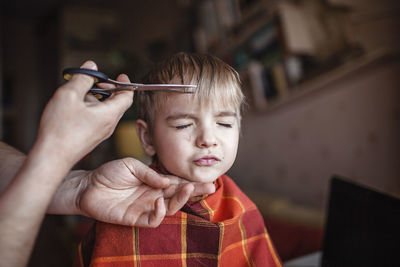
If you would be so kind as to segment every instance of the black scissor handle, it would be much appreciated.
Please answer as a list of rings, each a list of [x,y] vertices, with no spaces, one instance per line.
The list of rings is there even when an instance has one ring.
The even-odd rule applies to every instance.
[[[88,93],[90,93],[94,96],[100,101],[104,101],[106,99],[111,96],[111,93],[107,91],[92,89],[88,91],[90,92]]]
[[[104,82],[108,82],[109,81],[109,77],[105,74],[101,72],[95,70],[82,68],[65,68],[62,73],[65,80],[69,80],[71,79],[73,74],[83,74],[91,76],[95,79],[94,83]]]
[[[88,75],[94,78],[94,83],[104,82],[108,82],[109,79],[108,76],[101,72],[95,70],[82,68],[65,68],[62,73],[65,80],[69,80],[71,79],[73,74],[83,74]],[[93,89],[89,90],[89,93],[93,94],[98,100],[103,101],[111,95],[111,93],[93,88]]]

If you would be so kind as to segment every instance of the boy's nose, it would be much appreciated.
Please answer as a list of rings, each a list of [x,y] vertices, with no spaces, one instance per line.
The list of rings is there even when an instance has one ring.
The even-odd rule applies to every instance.
[[[198,136],[196,140],[196,145],[201,148],[206,148],[214,146],[218,145],[217,144],[217,142],[216,137],[212,129],[204,128],[206,129],[202,129],[198,135]]]

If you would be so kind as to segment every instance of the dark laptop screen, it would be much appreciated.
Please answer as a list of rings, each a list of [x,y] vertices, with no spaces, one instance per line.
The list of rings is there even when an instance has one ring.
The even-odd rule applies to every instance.
[[[353,267],[360,266],[365,267],[372,266],[376,267],[391,266],[400,266],[400,200],[394,197],[388,195],[354,183],[340,177],[336,176],[332,178],[330,188],[330,194],[323,246],[323,252],[321,265],[324,267],[337,266],[349,266]]]

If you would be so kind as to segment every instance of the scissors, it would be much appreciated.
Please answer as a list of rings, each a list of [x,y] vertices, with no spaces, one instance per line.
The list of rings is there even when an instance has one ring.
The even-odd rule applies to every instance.
[[[102,101],[109,97],[113,92],[129,90],[130,91],[140,90],[141,91],[163,91],[172,92],[189,93],[193,93],[197,86],[197,85],[168,84],[147,84],[135,83],[121,82],[111,79],[105,74],[101,72],[95,70],[82,68],[65,68],[62,73],[65,80],[70,80],[73,74],[83,74],[91,76],[94,78],[94,84],[101,83],[106,83],[115,85],[118,87],[106,89],[100,88],[93,88],[88,91],[101,101]]]

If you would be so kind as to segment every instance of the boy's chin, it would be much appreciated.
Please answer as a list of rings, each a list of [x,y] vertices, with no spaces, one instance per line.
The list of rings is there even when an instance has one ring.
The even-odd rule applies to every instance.
[[[218,179],[220,175],[204,175],[200,176],[197,176],[185,177],[186,180],[193,182],[199,182],[204,183],[213,182]]]

